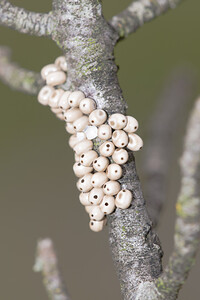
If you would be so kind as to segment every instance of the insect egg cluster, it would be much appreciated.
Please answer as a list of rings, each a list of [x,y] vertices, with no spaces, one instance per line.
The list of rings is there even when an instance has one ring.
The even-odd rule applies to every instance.
[[[89,227],[96,232],[101,231],[106,223],[106,216],[112,213],[116,208],[127,209],[130,205],[132,201],[132,195],[131,191],[122,188],[118,181],[122,176],[122,165],[128,161],[129,156],[127,150],[136,151],[140,150],[143,145],[142,139],[135,133],[138,128],[138,122],[134,117],[116,113],[108,116],[104,110],[96,108],[96,104],[94,100],[86,97],[82,91],[66,91],[58,86],[63,84],[66,80],[67,63],[64,57],[58,57],[55,62],[44,67],[41,71],[42,78],[46,81],[46,85],[41,89],[38,95],[38,101],[44,105],[48,105],[58,118],[66,122],[66,131],[72,135],[69,139],[69,144],[75,153],[75,162],[73,166],[73,171],[78,178],[77,187],[80,192],[79,200],[84,207],[90,218]],[[93,140],[98,137],[102,142],[98,149],[94,148]]]

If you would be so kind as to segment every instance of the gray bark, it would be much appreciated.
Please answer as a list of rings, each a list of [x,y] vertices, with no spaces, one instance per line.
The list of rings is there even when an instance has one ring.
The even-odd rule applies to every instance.
[[[28,11],[22,8],[17,7],[11,4],[9,1],[5,0],[0,0],[0,25],[10,27],[22,33],[33,34],[33,35],[42,36],[50,36],[53,28],[53,20],[52,15],[51,13],[45,14],[37,13]]]
[[[62,11],[62,22],[59,20],[59,35],[52,38],[58,41],[61,48],[67,50],[66,57],[69,69],[67,81],[65,85],[66,89],[80,89],[89,97],[93,98],[97,103],[98,108],[104,109],[109,115],[116,112],[125,113],[126,109],[126,104],[122,96],[117,77],[117,68],[114,61],[113,50],[117,39],[117,35],[103,17],[101,6],[98,0],[75,1],[70,0],[58,2],[54,1],[54,7]],[[139,180],[137,176],[133,155],[130,155],[129,163],[124,166],[124,175],[121,181],[123,187],[127,188],[133,192],[134,200],[130,209],[123,211],[117,209],[108,219],[109,232],[112,255],[118,273],[123,296],[126,300],[135,299],[137,295],[138,283],[142,281],[152,281],[160,275],[162,269],[161,264],[161,259],[162,253],[158,239],[156,235],[152,230],[152,224],[147,214],[144,200]]]
[[[15,63],[11,61],[11,51],[6,47],[0,46],[0,79],[11,88],[16,90],[25,92],[29,94],[37,94],[40,89],[44,84],[44,82],[41,77],[39,73],[25,69],[19,66]]]
[[[58,268],[58,262],[57,258],[52,241],[50,239],[46,238],[39,241],[38,242],[37,247],[36,258],[34,267],[34,271],[37,272],[41,272],[43,277],[43,281],[48,295],[50,300],[70,300],[70,297],[65,286],[64,286],[62,278],[60,272]]]
[[[175,226],[174,249],[165,270],[159,279],[157,283],[159,290],[165,297],[165,299],[173,300],[177,299],[178,293],[188,276],[188,274],[194,263],[196,254],[199,249],[200,231],[200,184],[199,186],[200,178],[200,97],[196,102],[196,103],[190,118],[185,139],[184,151],[180,162],[182,179],[181,177],[181,187],[176,206],[176,210],[177,218]]]
[[[152,0],[154,1],[148,0],[137,0],[139,1],[134,1],[123,11],[119,14],[113,17],[110,21],[111,26],[117,31],[121,39],[122,38],[127,37],[127,36],[133,32],[134,32],[145,23],[150,21],[156,17],[164,13],[169,9],[173,9],[178,5],[181,0]]]

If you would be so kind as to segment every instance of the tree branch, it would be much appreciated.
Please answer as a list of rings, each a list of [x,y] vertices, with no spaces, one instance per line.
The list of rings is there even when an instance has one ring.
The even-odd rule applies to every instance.
[[[70,300],[70,298],[66,289],[63,283],[60,273],[58,269],[57,260],[56,254],[53,246],[53,242],[49,239],[43,239],[38,242],[37,249],[36,259],[34,267],[34,271],[37,272],[42,272],[43,276],[43,281],[47,292],[50,300]]]
[[[53,16],[51,12],[47,14],[37,13],[28,11],[22,8],[17,7],[11,4],[9,1],[5,0],[0,0],[0,25],[1,25],[12,28],[22,33],[30,34],[38,36],[50,36],[52,32],[53,28],[54,21],[53,20]]]
[[[184,116],[187,104],[192,98],[195,84],[194,75],[193,73],[182,69],[175,72],[167,83],[165,88],[159,100],[157,109],[153,115],[150,122],[147,127],[148,129],[148,138],[143,151],[142,162],[142,166],[145,182],[144,186],[147,203],[147,208],[154,226],[156,226],[163,206],[167,198],[168,180],[171,159],[174,151],[175,138],[177,134],[177,130]]]
[[[156,234],[152,229],[152,223],[149,218],[147,213],[144,199],[139,179],[136,170],[135,162],[132,154],[130,154],[130,159],[124,168],[124,176],[120,181],[123,189],[130,189],[133,193],[133,201],[131,206],[129,209],[123,210],[117,209],[115,213],[111,214],[108,218],[109,234],[110,247],[112,252],[112,256],[115,264],[120,283],[122,294],[124,300],[144,299],[146,298],[141,298],[141,293],[145,292],[148,296],[147,287],[148,287],[153,291],[155,287],[154,284],[154,280],[159,276],[162,271],[161,259],[163,254],[159,240]]]
[[[15,63],[10,60],[11,53],[9,49],[7,47],[1,46],[0,47],[0,78],[2,81],[13,89],[31,94],[37,94],[40,89],[43,85],[44,83],[39,73],[24,69],[20,67]]]
[[[60,18],[59,27],[59,33],[54,36],[54,40],[65,50],[67,47],[67,53],[66,58],[68,66],[68,72],[67,81],[65,85],[65,89],[79,89],[84,92],[86,96],[95,100],[98,108],[104,109],[108,115],[115,113],[125,113],[127,105],[123,98],[117,77],[117,68],[114,61],[113,52],[116,41],[116,36],[114,31],[105,20],[102,14],[102,8],[99,0],[68,0],[60,1],[54,0],[54,7],[64,14],[65,17]],[[147,213],[145,203],[137,173],[133,155],[130,152],[130,158],[128,163],[123,166],[123,177],[120,181],[122,188],[126,188],[132,191],[134,200],[130,208],[125,210],[117,209],[113,214],[108,217],[108,225],[112,255],[120,281],[123,298],[125,300],[133,300],[138,294],[138,287],[141,282],[150,282],[159,277],[162,270],[161,262],[162,252],[160,244],[156,235],[152,230],[152,225]],[[101,143],[99,139],[93,140],[96,151]]]
[[[164,272],[157,282],[158,289],[167,299],[172,300],[176,299],[179,290],[185,281],[192,267],[195,260],[195,256],[199,248],[200,232],[200,184],[199,186],[200,178],[200,97],[196,103],[190,118],[186,134],[184,150],[180,163],[182,176],[180,192],[176,206],[177,218],[175,228],[174,249],[167,266]]]
[[[130,34],[134,32],[145,23],[150,21],[155,18],[164,13],[169,9],[173,9],[174,8],[178,5],[181,0],[137,0],[139,1],[134,1],[123,11],[119,14],[115,16],[114,15],[110,21],[110,24],[117,32],[120,38],[124,38],[128,36]]]

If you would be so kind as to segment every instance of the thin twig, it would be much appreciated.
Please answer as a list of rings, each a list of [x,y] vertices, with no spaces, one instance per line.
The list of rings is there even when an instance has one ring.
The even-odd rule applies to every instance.
[[[34,271],[38,272],[42,272],[44,285],[48,294],[50,300],[70,300],[70,296],[69,296],[65,286],[64,286],[60,273],[58,269],[58,264],[56,254],[51,239],[46,238],[39,241],[37,247],[36,259],[34,267]]]
[[[137,0],[139,1],[134,1],[123,11],[119,14],[115,16],[114,15],[110,21],[110,25],[118,32],[120,38],[123,38],[134,32],[145,23],[150,21],[155,18],[164,13],[169,9],[173,9],[174,8],[178,5],[181,0],[153,0],[155,1],[149,0]]]
[[[144,188],[148,211],[155,227],[159,219],[160,213],[167,197],[168,183],[168,176],[170,167],[170,163],[174,152],[175,138],[177,135],[177,129],[184,117],[184,113],[187,105],[192,98],[195,84],[194,74],[185,69],[175,71],[166,84],[166,86],[159,100],[157,108],[148,125],[148,139],[143,150],[142,165],[145,182]]]
[[[51,35],[53,28],[53,23],[54,25],[52,14],[51,12],[46,14],[31,12],[19,7],[12,5],[9,1],[5,0],[0,0],[0,25],[1,25],[12,28],[22,33],[30,34],[38,36],[47,36]]]
[[[184,283],[192,267],[195,260],[195,256],[199,248],[200,232],[200,155],[200,97],[196,103],[191,116],[188,126],[185,141],[184,151],[180,163],[182,176],[180,193],[177,201],[176,208],[177,218],[175,226],[174,249],[167,266],[164,272],[157,282],[158,289],[167,299],[172,300],[176,299],[179,290]]]
[[[6,84],[13,89],[31,94],[37,94],[39,90],[42,86],[44,83],[42,79],[41,78],[40,74],[33,71],[27,70],[20,67],[15,63],[10,60],[11,53],[9,49],[7,47],[1,46],[0,47],[0,80],[1,80]]]

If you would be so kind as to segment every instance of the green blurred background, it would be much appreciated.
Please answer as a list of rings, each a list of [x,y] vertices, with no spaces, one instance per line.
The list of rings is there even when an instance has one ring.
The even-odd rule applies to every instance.
[[[92,233],[88,228],[88,217],[78,200],[78,193],[76,189],[76,179],[72,172],[73,154],[68,145],[68,139],[62,122],[55,118],[48,108],[40,106],[35,97],[12,91],[6,86],[0,83],[1,97],[0,122],[0,178],[1,182],[0,195],[0,276],[1,280],[0,291],[0,299],[10,300],[15,299],[48,299],[42,284],[41,276],[32,272],[37,238],[43,237],[51,237],[55,243],[61,268],[69,289],[74,299],[121,299],[119,286],[109,251],[107,230],[98,234]],[[165,82],[168,77],[175,68],[182,66],[189,66],[195,70],[199,80],[200,76],[200,39],[199,35],[200,21],[199,16],[200,4],[198,0],[187,0],[175,10],[146,25],[117,46],[115,51],[117,63],[120,67],[119,80],[129,107],[129,113],[137,117],[140,122],[140,134],[145,136],[145,124],[152,112]],[[13,50],[13,59],[19,62],[24,67],[39,71],[43,65],[51,63],[61,52],[51,40],[23,35],[6,28],[0,28],[1,44],[10,46]],[[178,135],[176,150],[174,156],[173,175],[171,175],[171,189],[165,211],[162,216],[161,223],[158,231],[165,254],[165,264],[173,245],[174,203],[179,185],[179,170],[177,161],[181,151],[183,128]],[[200,262],[198,256],[196,265],[193,269],[187,282],[181,292],[180,299],[185,300],[189,298],[193,300],[199,299],[199,270]],[[51,1],[28,0],[18,1],[12,0],[13,4],[32,10],[45,12],[51,9]],[[104,12],[107,19],[128,5],[130,1],[112,0],[114,1],[103,1]],[[140,172],[140,154],[136,154],[139,172]]]

